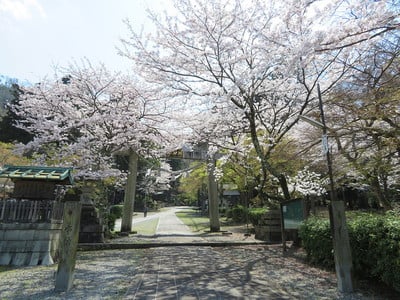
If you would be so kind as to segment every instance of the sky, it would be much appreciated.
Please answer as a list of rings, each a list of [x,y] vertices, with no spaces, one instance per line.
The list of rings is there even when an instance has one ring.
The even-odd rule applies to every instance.
[[[87,58],[93,63],[103,63],[111,70],[129,72],[129,60],[118,55],[116,47],[121,45],[119,39],[128,37],[128,30],[122,20],[129,19],[136,31],[151,24],[146,19],[146,8],[161,10],[168,10],[171,6],[170,0],[0,0],[0,74],[23,81],[34,83],[38,82],[47,77],[52,78],[55,69],[66,67],[71,63],[78,63],[83,59]]]

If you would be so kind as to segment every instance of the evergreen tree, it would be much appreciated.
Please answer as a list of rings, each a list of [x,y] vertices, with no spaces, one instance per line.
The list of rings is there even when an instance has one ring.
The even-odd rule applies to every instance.
[[[16,125],[21,118],[12,110],[12,106],[17,105],[20,100],[20,96],[23,92],[20,87],[17,83],[12,83],[11,87],[8,87],[11,97],[9,101],[5,103],[5,113],[3,117],[0,122],[0,141],[5,143],[20,142],[25,144],[32,140],[32,135],[28,132],[24,130],[17,127]]]

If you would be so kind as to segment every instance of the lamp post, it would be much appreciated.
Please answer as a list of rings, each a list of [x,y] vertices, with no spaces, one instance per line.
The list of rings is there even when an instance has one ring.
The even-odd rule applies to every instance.
[[[347,226],[346,222],[344,201],[338,200],[334,183],[331,152],[328,144],[327,131],[328,129],[326,125],[320,88],[319,83],[317,86],[318,92],[319,106],[321,117],[321,122],[313,120],[304,116],[300,118],[314,126],[321,128],[323,132],[322,141],[325,156],[326,156],[330,188],[331,205],[330,210],[330,220],[333,237],[333,244],[336,274],[337,278],[339,291],[344,292],[353,292],[353,271],[351,251]]]

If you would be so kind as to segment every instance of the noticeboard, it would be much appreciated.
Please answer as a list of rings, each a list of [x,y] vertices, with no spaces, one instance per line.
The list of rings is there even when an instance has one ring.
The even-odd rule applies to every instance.
[[[283,225],[285,230],[290,229],[298,229],[305,218],[305,203],[303,199],[293,199],[295,200],[291,200],[284,202],[281,203],[281,210],[283,221]]]

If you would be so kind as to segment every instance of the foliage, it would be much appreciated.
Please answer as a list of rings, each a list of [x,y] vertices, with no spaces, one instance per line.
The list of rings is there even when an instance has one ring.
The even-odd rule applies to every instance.
[[[247,216],[247,209],[242,205],[237,205],[232,208],[230,214],[232,218],[232,220],[236,223],[241,223],[246,222]]]
[[[23,119],[23,117],[18,115],[14,112],[12,108],[14,105],[18,105],[21,95],[24,93],[17,83],[14,83],[6,85],[0,85],[0,105],[5,106],[1,108],[5,113],[1,112],[3,115],[0,121],[0,141],[8,143],[15,142],[27,143],[32,140],[33,136],[25,130],[17,127],[17,123]]]
[[[107,222],[109,230],[113,231],[115,224],[116,219],[122,218],[123,209],[123,205],[114,205],[110,207],[110,210],[107,216]]]
[[[355,275],[362,277],[368,277],[379,280],[391,286],[400,292],[400,225],[399,214],[392,211],[383,214],[361,213],[349,214],[348,222],[350,242],[352,250],[353,264]],[[320,219],[312,217],[303,224],[300,229],[300,236],[303,242],[303,246],[307,253],[307,256],[310,262],[328,268],[333,268],[334,264],[334,260],[332,250],[332,240],[329,221],[325,219]]]
[[[302,241],[302,244],[307,254],[307,258],[311,263],[327,268],[334,268],[334,263],[333,248],[331,231],[330,224],[328,219],[322,219],[314,217],[310,217],[299,229],[299,235]]]
[[[178,191],[183,194],[180,196],[184,199],[187,204],[193,203],[193,204],[197,201],[199,191],[203,189],[207,186],[207,179],[206,164],[199,165],[198,163],[192,163],[188,172],[183,173],[181,177],[180,176]]]
[[[350,186],[369,191],[375,206],[391,209],[394,201],[399,195],[398,191],[400,158],[398,149],[400,133],[400,118],[398,106],[400,75],[399,67],[400,59],[400,47],[399,30],[385,34],[379,41],[363,51],[356,51],[352,57],[350,63],[351,67],[342,79],[342,81],[323,98],[325,104],[331,147],[335,142],[337,147],[333,147],[334,155],[335,178],[344,186]],[[320,158],[320,138],[321,128],[313,129],[305,125],[301,135],[302,140],[307,140],[308,145],[314,144],[318,147],[312,147]],[[309,116],[318,121],[319,114],[314,113]],[[310,150],[306,153],[310,157]],[[307,144],[303,147],[308,149]]]
[[[373,214],[361,214],[351,219],[349,223],[349,232],[353,254],[354,268],[357,275],[376,278],[400,291],[400,215],[391,211],[381,215]]]
[[[0,142],[0,166],[3,166],[7,164],[12,165],[27,165],[31,164],[31,161],[27,158],[19,155],[15,153],[15,145],[14,145],[10,143],[6,143]]]
[[[110,227],[106,228],[110,231],[112,231],[114,227],[115,219],[113,221],[113,216],[109,212],[109,201],[110,190],[112,190],[115,184],[115,180],[109,178],[102,180],[96,180],[80,181],[76,182],[72,189],[71,188],[68,192],[77,194],[81,194],[81,198],[83,202],[88,202],[93,203],[94,206],[99,213],[99,217],[105,222],[102,224],[106,224]]]
[[[382,34],[395,28],[397,23],[397,12],[390,6],[389,1],[328,1],[317,1],[277,0],[263,1],[179,0],[174,2],[176,16],[160,15],[148,12],[155,29],[151,32],[136,32],[127,21],[131,36],[123,40],[120,53],[133,61],[138,71],[147,81],[158,83],[172,96],[187,104],[189,113],[185,124],[192,129],[194,140],[208,143],[247,155],[246,143],[249,136],[260,165],[259,192],[261,192],[271,175],[276,179],[285,198],[290,198],[285,173],[272,164],[271,157],[276,148],[295,126],[301,115],[316,107],[316,84],[321,81],[324,94],[335,85],[349,69],[348,61],[351,53],[364,50]]]
[[[271,204],[282,197],[282,191],[279,187],[279,183],[272,175],[268,175],[262,191],[259,190],[261,177],[261,164],[253,148],[249,136],[248,141],[245,143],[247,148],[245,154],[232,151],[225,150],[223,155],[218,161],[217,168],[221,169],[223,176],[220,182],[227,184],[235,184],[242,195],[247,195],[249,203],[259,206]],[[296,158],[297,147],[293,140],[289,138],[284,138],[280,143],[275,146],[275,151],[270,156],[270,162],[273,167],[280,172],[284,173],[289,176],[295,173],[302,165],[301,160]],[[260,140],[263,135],[259,130]],[[264,144],[269,143],[265,139]]]
[[[249,220],[253,226],[261,225],[261,221],[264,214],[266,214],[269,210],[268,208],[262,207],[260,208],[250,208],[249,211]]]
[[[229,215],[235,223],[244,223],[248,221],[254,226],[259,225],[262,219],[263,215],[269,211],[269,209],[264,207],[256,208],[251,208],[247,209],[245,206],[241,205],[237,205],[230,209]]]
[[[139,155],[150,156],[159,150],[161,138],[160,127],[164,125],[165,104],[157,98],[153,98],[150,87],[146,87],[144,83],[139,87],[139,83],[132,77],[110,72],[103,66],[93,66],[87,61],[80,65],[72,65],[64,71],[62,75],[33,86],[25,87],[18,103],[14,105],[14,111],[18,117],[23,118],[19,123],[20,128],[29,131],[36,138],[23,148],[26,151],[34,151],[43,156],[43,160],[61,161],[65,165],[72,165],[80,177],[89,178],[104,178],[119,174],[113,156],[117,154],[125,154],[132,150]],[[163,143],[167,141],[164,136]]]

